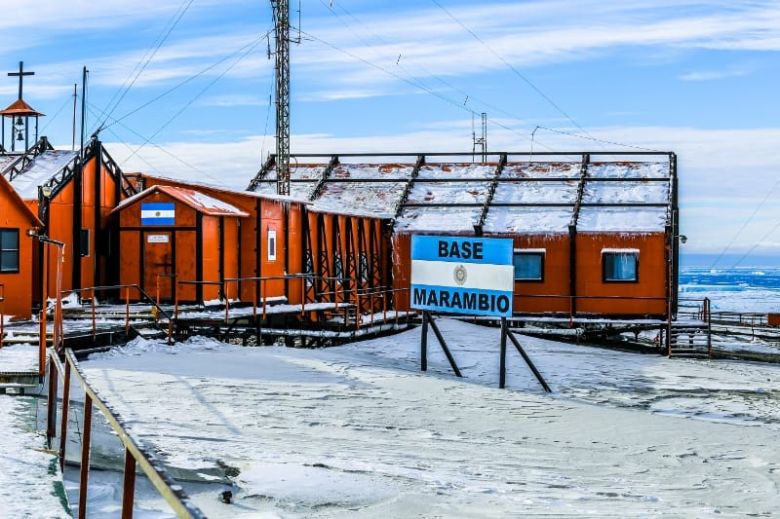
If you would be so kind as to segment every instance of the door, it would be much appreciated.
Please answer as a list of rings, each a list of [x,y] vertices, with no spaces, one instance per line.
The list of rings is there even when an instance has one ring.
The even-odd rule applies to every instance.
[[[172,232],[167,231],[144,232],[144,255],[143,270],[144,290],[153,298],[159,297],[160,301],[173,301],[173,286],[175,273],[174,256],[174,237]]]

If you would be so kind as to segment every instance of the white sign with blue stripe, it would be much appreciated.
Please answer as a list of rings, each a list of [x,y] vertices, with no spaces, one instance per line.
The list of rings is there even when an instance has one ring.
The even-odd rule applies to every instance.
[[[513,240],[506,239],[471,237],[422,236],[412,236],[411,293],[411,308],[446,313],[484,316],[511,317],[514,282],[513,251]]]
[[[175,225],[175,203],[163,202],[149,202],[141,204],[141,226],[170,226]]]

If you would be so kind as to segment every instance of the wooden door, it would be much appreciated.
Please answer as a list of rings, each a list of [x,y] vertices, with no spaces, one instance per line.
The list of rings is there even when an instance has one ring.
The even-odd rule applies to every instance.
[[[144,254],[143,271],[144,289],[152,298],[156,298],[158,294],[158,282],[159,284],[159,297],[161,301],[173,301],[173,285],[175,273],[174,252],[174,234],[169,231],[144,232]]]

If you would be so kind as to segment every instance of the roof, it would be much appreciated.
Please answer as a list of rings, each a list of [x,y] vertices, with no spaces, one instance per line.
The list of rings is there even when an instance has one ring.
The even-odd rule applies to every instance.
[[[215,216],[248,217],[249,214],[240,210],[232,205],[195,190],[181,187],[168,186],[162,185],[155,185],[121,202],[111,213],[117,212],[149,196],[154,193],[163,193],[190,207],[194,210],[206,215]]]
[[[37,216],[24,201],[10,183],[0,174],[0,192],[4,192],[6,196],[10,199],[12,203],[16,204],[20,211],[25,214],[32,225],[36,227],[43,227],[43,224]]]
[[[59,150],[46,150],[38,155],[17,174],[12,176],[11,183],[23,199],[28,200],[38,200],[38,187],[45,184],[65,167],[77,158],[78,152]]]
[[[39,116],[45,116],[45,114],[41,113],[34,109],[22,99],[18,99],[5,109],[0,112],[0,116]]]
[[[672,205],[672,180],[676,174],[676,159],[673,153],[588,153],[533,154],[514,153],[491,154],[486,162],[472,162],[472,154],[375,156],[369,155],[323,155],[321,163],[313,162],[314,155],[296,155],[291,166],[291,193],[309,199],[313,209],[359,213],[394,219],[397,232],[436,232],[473,233],[477,227],[487,234],[548,234],[567,233],[573,224],[579,232],[663,232],[670,220]],[[276,188],[276,168],[272,159],[250,185],[259,193],[273,193]],[[379,159],[384,162],[368,162]]]

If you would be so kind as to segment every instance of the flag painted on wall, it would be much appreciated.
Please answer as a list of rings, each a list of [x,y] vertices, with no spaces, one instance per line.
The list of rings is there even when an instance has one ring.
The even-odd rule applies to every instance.
[[[511,239],[498,239],[477,237],[469,238],[446,236],[412,236],[412,269],[411,284],[412,308],[437,312],[473,315],[510,317],[512,313],[514,279],[513,254],[513,243]]]
[[[166,202],[149,202],[141,204],[141,226],[171,226],[175,224],[175,204]]]

